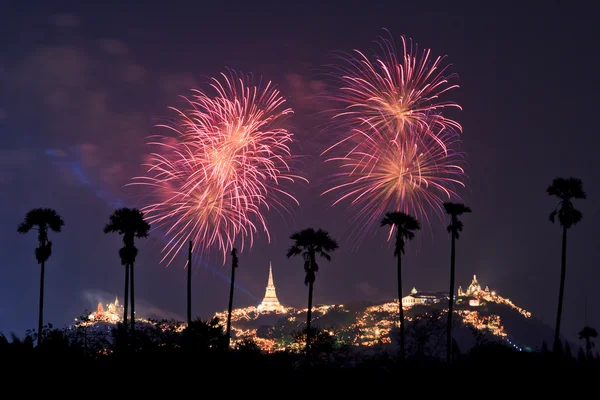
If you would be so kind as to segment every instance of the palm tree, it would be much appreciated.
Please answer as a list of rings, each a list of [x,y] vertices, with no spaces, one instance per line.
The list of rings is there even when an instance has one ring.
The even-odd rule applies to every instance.
[[[447,329],[447,363],[450,364],[452,360],[452,323],[454,299],[455,271],[455,241],[459,239],[459,233],[462,232],[463,226],[462,220],[461,222],[457,217],[465,213],[472,213],[471,209],[463,204],[457,203],[445,202],[444,206],[446,213],[450,215],[450,224],[447,228],[448,232],[451,233],[451,261],[450,278],[449,303]]]
[[[192,291],[191,287],[192,275],[192,251],[193,247],[191,239],[189,242],[188,256],[187,271],[187,319],[188,327],[191,327],[193,321],[192,320]]]
[[[579,337],[580,339],[584,339],[586,343],[586,356],[589,358],[593,357],[592,356],[592,349],[595,345],[591,340],[592,338],[596,338],[598,336],[598,332],[593,328],[588,326],[585,326],[579,333]]]
[[[415,235],[414,231],[420,230],[420,224],[415,218],[402,212],[388,212],[381,221],[381,226],[390,226],[396,230],[396,238],[394,251],[394,255],[397,259],[398,302],[399,306],[400,336],[400,356],[403,361],[405,357],[405,333],[404,314],[402,306],[402,264],[401,259],[404,252],[405,240],[412,240]]]
[[[17,231],[22,234],[28,233],[32,229],[38,229],[38,245],[34,253],[37,261],[41,266],[40,287],[37,344],[40,345],[41,341],[43,325],[44,278],[45,272],[45,264],[51,255],[52,243],[48,238],[48,228],[54,232],[60,232],[64,225],[64,221],[60,215],[53,209],[45,208],[31,209],[26,215],[24,220],[18,227]]]
[[[575,209],[572,203],[572,199],[585,199],[586,196],[581,179],[571,177],[569,178],[555,178],[552,183],[547,189],[548,195],[558,197],[560,200],[554,211],[549,215],[550,222],[554,223],[557,216],[560,224],[563,229],[562,242],[561,273],[557,315],[554,339],[554,351],[558,348],[560,340],[560,329],[564,291],[566,268],[567,230],[582,220],[583,215],[579,210]]]
[[[316,261],[317,254],[330,262],[331,256],[327,253],[335,251],[338,247],[338,243],[334,239],[330,237],[329,233],[320,229],[316,231],[312,228],[308,228],[292,234],[289,238],[294,241],[293,245],[288,249],[287,258],[302,254],[304,261],[304,268],[306,273],[305,280],[305,285],[308,285],[309,289],[307,319],[306,351],[307,357],[310,353],[311,327],[313,287],[318,269],[318,265]]]
[[[116,232],[123,236],[124,247],[119,250],[119,255],[122,263],[125,267],[125,284],[124,307],[124,327],[127,323],[128,292],[130,289],[131,297],[131,325],[134,330],[135,311],[134,304],[134,265],[138,250],[134,244],[134,238],[146,238],[151,227],[144,219],[144,214],[137,209],[121,208],[114,211],[104,229],[104,233],[111,233]]]
[[[238,265],[237,249],[233,248],[231,252],[232,258],[232,266],[230,288],[227,324],[226,333],[227,349],[229,348],[231,327],[231,317],[232,311],[234,290],[235,274],[235,270],[237,269]]]

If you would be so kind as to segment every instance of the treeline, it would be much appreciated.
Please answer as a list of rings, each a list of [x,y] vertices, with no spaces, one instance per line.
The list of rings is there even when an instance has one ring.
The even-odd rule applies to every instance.
[[[210,366],[207,375],[223,370],[238,371],[245,374],[264,374],[270,371],[277,374],[293,374],[306,369],[322,368],[327,370],[372,372],[385,376],[403,368],[442,368],[447,366],[443,357],[432,353],[421,344],[411,325],[407,326],[407,344],[406,353],[403,357],[399,351],[399,329],[393,332],[396,351],[377,346],[369,348],[355,346],[341,341],[326,330],[312,327],[310,359],[306,357],[303,346],[307,337],[306,330],[294,333],[294,341],[298,346],[289,350],[267,353],[261,352],[256,342],[250,338],[237,342],[229,349],[226,332],[219,320],[215,318],[211,320],[194,320],[190,328],[178,321],[151,320],[147,323],[138,323],[135,332],[119,324],[115,327],[92,325],[81,325],[58,329],[45,325],[41,336],[30,330],[23,339],[13,336],[9,338],[0,334],[0,357],[6,364],[15,366],[35,363],[46,365],[57,363],[66,368],[79,368],[85,366],[116,369],[123,368],[165,368],[194,363]],[[452,368],[490,367],[533,367],[600,368],[600,355],[587,354],[582,347],[574,353],[568,343],[562,344],[558,351],[550,352],[545,344],[539,351],[526,352],[515,350],[497,341],[478,340],[469,351],[462,352],[454,342]],[[39,335],[43,338],[38,346],[35,342]]]

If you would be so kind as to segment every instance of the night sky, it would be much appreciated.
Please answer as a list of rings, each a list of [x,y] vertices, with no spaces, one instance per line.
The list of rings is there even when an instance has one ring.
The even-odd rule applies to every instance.
[[[329,231],[341,244],[330,263],[322,261],[315,287],[315,302],[333,304],[362,300],[374,301],[396,297],[395,261],[384,230],[373,229],[355,250],[347,237],[350,230],[345,205],[330,207],[331,198],[320,197],[322,176],[331,173],[317,156],[325,139],[318,114],[323,105],[312,97],[324,86],[319,72],[335,51],[370,50],[386,27],[398,41],[403,34],[440,56],[446,54],[461,87],[450,95],[464,110],[451,115],[463,125],[463,149],[467,154],[469,181],[459,195],[474,211],[463,218],[465,227],[457,249],[457,285],[467,286],[473,276],[554,327],[559,282],[561,229],[547,220],[556,203],[545,191],[554,176],[581,177],[589,199],[577,203],[585,219],[570,231],[563,326],[564,337],[574,340],[585,322],[584,305],[587,297],[588,324],[600,328],[600,298],[596,296],[600,273],[597,263],[600,172],[595,166],[598,149],[595,95],[598,91],[597,33],[591,5],[547,3],[541,8],[499,2],[499,6],[472,6],[396,1],[367,2],[239,2],[218,2],[219,6],[207,6],[205,2],[165,2],[140,5],[101,2],[58,7],[49,2],[4,2],[0,27],[0,332],[21,334],[36,326],[40,271],[33,254],[37,239],[35,233],[17,235],[16,228],[30,208],[54,207],[67,223],[61,234],[51,234],[54,252],[46,267],[45,320],[60,328],[77,316],[123,294],[124,274],[118,255],[122,237],[104,234],[102,229],[113,209],[120,206],[141,207],[136,190],[124,185],[143,171],[141,166],[149,150],[145,138],[159,132],[155,125],[171,115],[167,107],[181,104],[179,97],[229,67],[276,83],[295,112],[290,125],[306,158],[304,172],[312,183],[293,187],[301,206],[290,215],[268,214],[272,243],[260,235],[253,248],[240,254],[235,307],[257,304],[264,294],[270,260],[273,265],[279,300],[287,306],[305,307],[307,294],[301,259],[285,259],[290,233],[311,226]],[[168,267],[158,263],[164,240],[157,232],[138,242],[140,251],[136,265],[136,313],[185,319],[185,253]],[[404,268],[405,294],[411,289],[446,291],[449,273],[449,240],[444,221],[433,219],[407,247]],[[194,268],[194,313],[204,318],[227,308],[229,266],[211,259]]]

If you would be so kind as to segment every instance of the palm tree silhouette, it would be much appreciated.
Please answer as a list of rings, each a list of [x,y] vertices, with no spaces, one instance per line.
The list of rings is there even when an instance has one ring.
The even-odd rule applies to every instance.
[[[112,233],[116,232],[123,236],[123,241],[124,245],[119,251],[119,256],[121,260],[121,264],[125,266],[125,284],[124,307],[124,314],[123,321],[125,328],[127,324],[128,290],[131,294],[131,326],[133,331],[135,329],[134,322],[135,317],[134,288],[134,265],[138,250],[134,244],[135,238],[144,238],[148,236],[150,226],[144,219],[144,214],[137,209],[121,208],[114,211],[104,229],[104,233]]]
[[[44,286],[45,265],[52,253],[52,243],[48,238],[48,228],[54,232],[60,232],[64,225],[64,221],[60,215],[53,209],[47,208],[38,208],[31,210],[27,213],[23,222],[18,227],[17,232],[23,234],[27,233],[32,229],[38,229],[38,246],[34,252],[37,262],[41,265],[40,286],[39,309],[38,321],[37,344],[40,345],[43,331],[43,318]]]
[[[394,251],[394,255],[397,259],[398,302],[399,308],[400,334],[400,356],[403,361],[405,357],[405,333],[404,312],[402,306],[402,265],[401,260],[404,253],[405,240],[412,240],[415,235],[414,231],[420,230],[420,224],[415,218],[402,212],[388,212],[381,221],[381,226],[390,226],[396,230],[396,238]]]
[[[237,269],[238,265],[237,249],[233,248],[231,252],[232,260],[232,267],[231,276],[230,289],[228,309],[228,314],[226,332],[226,339],[227,349],[229,349],[229,345],[231,336],[231,317],[232,311],[234,290],[235,274],[235,270]]]
[[[472,213],[471,209],[463,204],[457,203],[445,202],[444,206],[446,213],[450,215],[450,225],[446,228],[451,235],[451,261],[450,278],[449,303],[447,329],[447,363],[450,364],[452,360],[452,323],[454,299],[455,271],[455,241],[459,239],[459,235],[463,228],[463,223],[457,217],[465,213]]]
[[[191,286],[192,278],[192,255],[193,245],[191,239],[189,242],[188,252],[187,273],[187,319],[188,327],[191,327],[192,323],[192,290]]]
[[[596,338],[598,336],[598,332],[593,328],[588,326],[585,326],[579,333],[579,339],[584,339],[586,344],[586,356],[589,358],[593,357],[592,356],[592,349],[595,345],[591,340],[592,338]]]
[[[581,221],[583,216],[581,212],[574,207],[572,203],[572,199],[586,199],[586,194],[584,190],[582,181],[577,178],[571,177],[569,178],[555,178],[552,183],[547,189],[548,195],[558,197],[560,200],[554,211],[549,215],[550,222],[554,223],[558,215],[559,224],[563,227],[562,243],[561,272],[557,316],[555,330],[553,350],[557,350],[560,343],[560,330],[566,269],[567,230]]]
[[[325,231],[320,229],[316,231],[312,228],[308,228],[292,234],[290,237],[294,242],[287,252],[287,258],[302,254],[304,261],[304,268],[306,273],[305,280],[305,284],[309,286],[307,320],[306,351],[307,357],[310,353],[311,327],[313,287],[318,269],[318,265],[316,261],[316,254],[330,261],[332,257],[327,253],[335,251],[338,247],[338,243]]]

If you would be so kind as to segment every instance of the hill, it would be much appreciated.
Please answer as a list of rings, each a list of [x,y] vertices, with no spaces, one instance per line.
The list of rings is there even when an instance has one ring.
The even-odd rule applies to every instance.
[[[528,351],[540,348],[543,341],[550,342],[553,331],[525,310],[487,288],[481,289],[475,277],[466,291],[459,287],[455,310],[454,327],[454,338],[461,351],[467,351],[476,343],[495,341],[503,342],[520,351]],[[358,303],[343,305],[317,305],[313,310],[313,326],[330,335],[340,344],[344,344],[367,350],[375,346],[392,349],[395,345],[398,322],[398,299],[380,303]],[[306,310],[283,306],[283,312],[262,312],[255,306],[233,310],[232,316],[232,338],[239,343],[252,338],[265,352],[288,350],[302,346],[302,341],[296,339],[306,327]],[[407,347],[413,351],[420,351],[435,355],[444,351],[448,301],[448,296],[440,293],[417,292],[414,288],[411,294],[402,299],[406,319]],[[227,317],[226,311],[214,315],[224,323]]]

